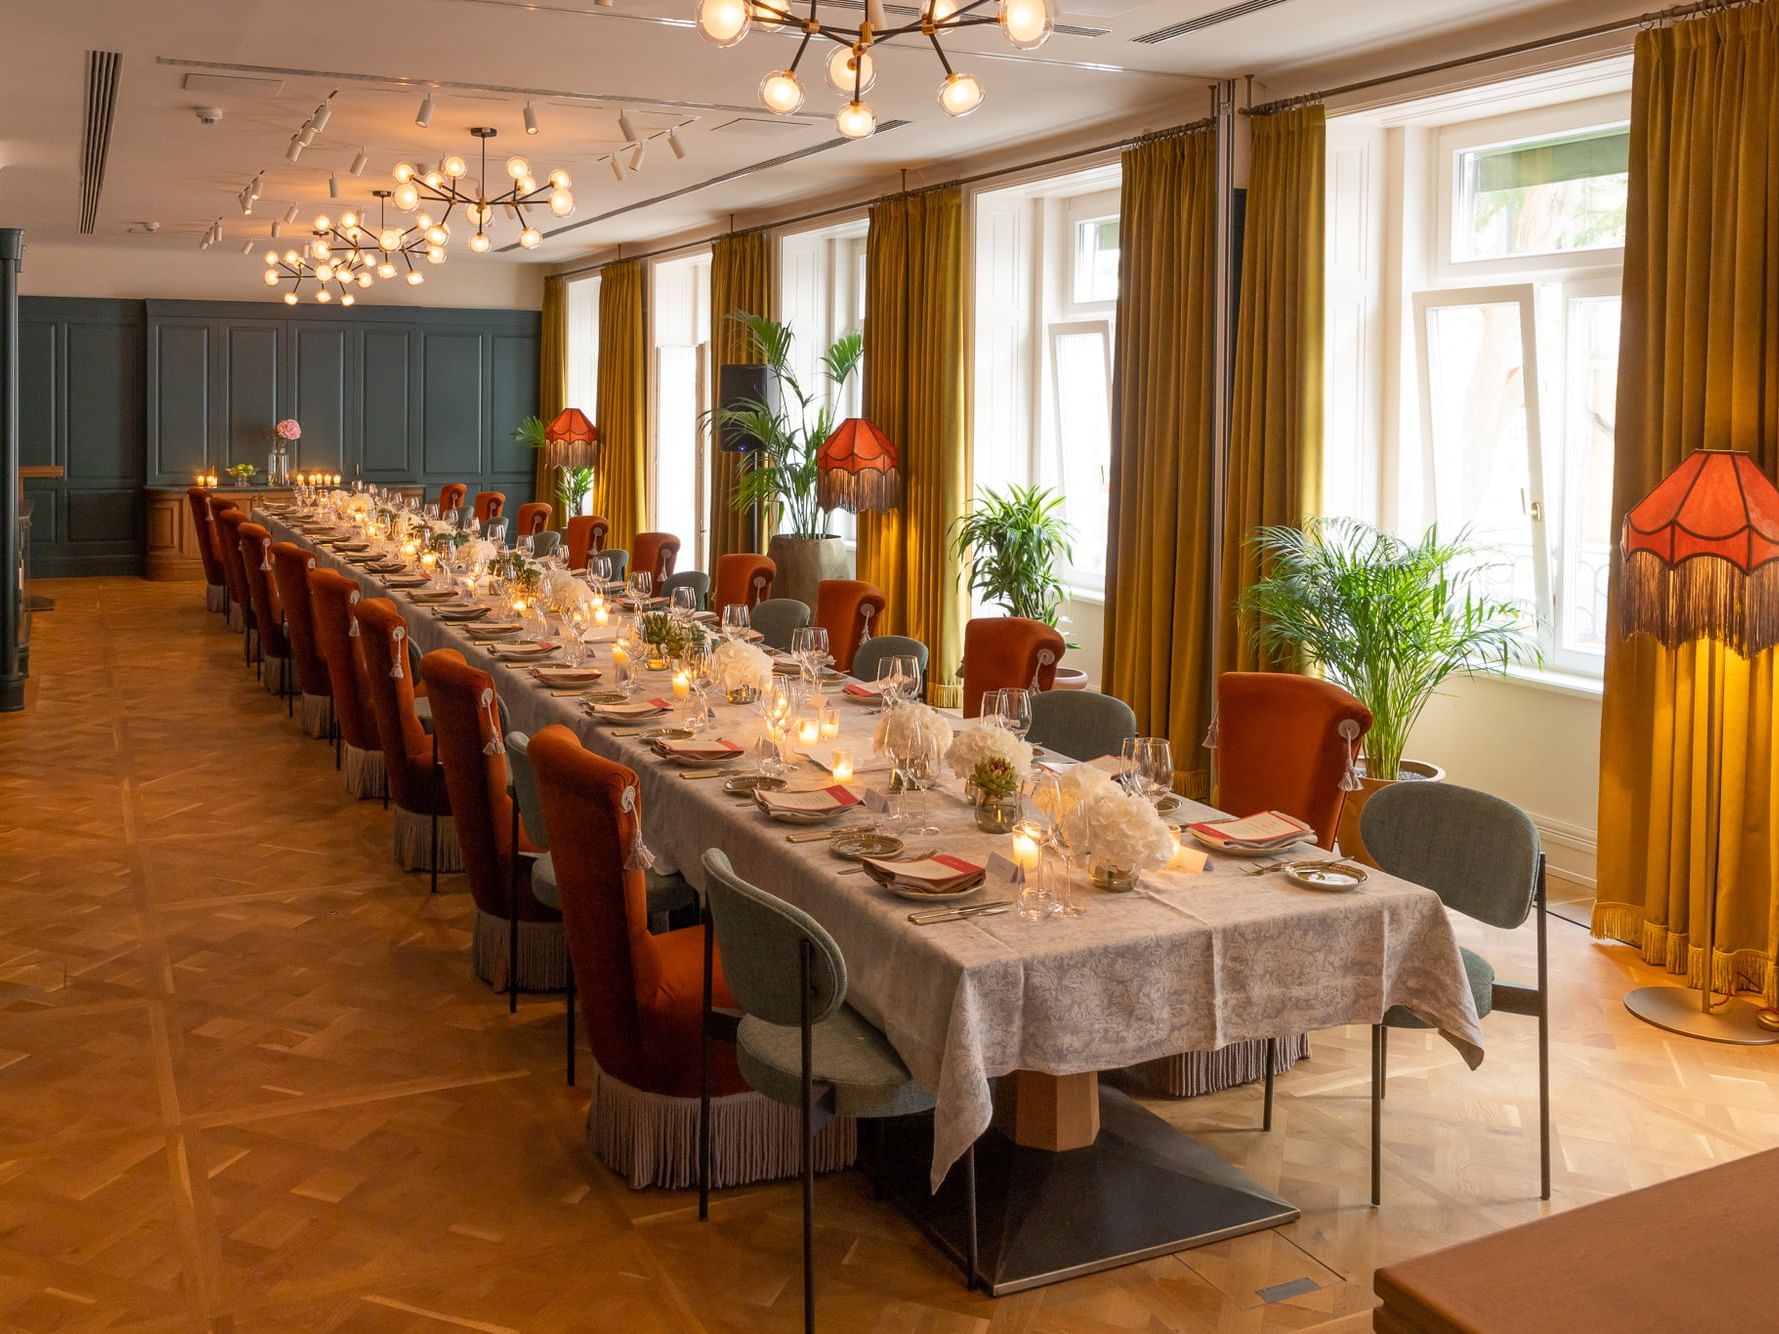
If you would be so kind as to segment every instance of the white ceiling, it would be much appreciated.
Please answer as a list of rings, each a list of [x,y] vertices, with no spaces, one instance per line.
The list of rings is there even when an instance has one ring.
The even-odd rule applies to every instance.
[[[184,0],[151,4],[130,0],[9,4],[0,63],[0,225],[25,226],[29,242],[94,244],[76,233],[85,51],[118,50],[125,58],[97,231],[102,244],[191,249],[218,216],[226,239],[205,262],[240,266],[242,297],[254,297],[257,260],[239,254],[243,239],[266,242],[270,222],[295,203],[302,217],[368,205],[395,162],[459,153],[475,161],[469,125],[496,126],[494,161],[522,151],[539,175],[559,165],[574,173],[578,210],[568,221],[539,220],[549,238],[539,250],[471,257],[457,231],[449,263],[429,274],[446,301],[452,272],[467,264],[561,262],[615,244],[645,242],[727,217],[880,186],[896,168],[923,169],[1036,143],[1097,125],[1162,127],[1204,114],[1210,78],[1254,74],[1349,64],[1359,53],[1425,49],[1448,37],[1461,46],[1465,28],[1517,16],[1524,36],[1629,9],[1616,0],[1284,0],[1167,42],[1139,44],[1133,36],[1231,7],[1233,0],[1062,0],[1063,22],[1105,31],[1101,36],[1059,34],[1036,54],[1015,53],[991,27],[947,39],[951,62],[982,80],[988,99],[975,115],[953,122],[934,103],[942,72],[931,50],[912,37],[878,49],[879,83],[869,98],[880,119],[910,122],[859,144],[837,140],[830,115],[838,102],[805,57],[807,99],[801,116],[779,122],[756,108],[759,77],[791,58],[793,39],[759,31],[730,51],[709,48],[689,25],[693,0],[541,0]],[[656,140],[640,173],[616,182],[601,157],[621,147],[616,114],[625,105],[644,134],[678,125],[688,156],[679,162]],[[288,139],[327,94],[334,93],[332,122],[295,165],[283,158]],[[252,217],[242,217],[235,196],[261,170],[265,192]],[[522,134],[523,90],[536,90],[541,134]],[[436,85],[431,129],[418,129],[414,114],[425,86]],[[857,22],[859,0],[837,0],[832,18]],[[361,145],[372,163],[362,178],[346,174]],[[132,222],[158,221],[156,236],[126,236]],[[222,108],[220,124],[200,125],[197,106]],[[338,172],[343,198],[328,199],[328,170]],[[494,227],[497,247],[515,238],[513,223]],[[759,170],[757,165],[799,151],[807,156]]]

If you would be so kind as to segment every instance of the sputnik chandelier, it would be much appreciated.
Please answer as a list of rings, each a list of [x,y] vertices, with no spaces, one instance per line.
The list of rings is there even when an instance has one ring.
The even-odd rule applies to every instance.
[[[918,19],[890,28],[882,0],[865,0],[865,21],[854,27],[824,23],[819,16],[821,0],[809,0],[806,15],[798,18],[790,7],[796,0],[697,0],[696,27],[708,42],[724,48],[739,44],[753,27],[802,33],[802,39],[790,66],[768,72],[759,86],[760,104],[777,115],[791,115],[800,109],[805,96],[796,71],[813,38],[824,37],[836,45],[825,66],[827,84],[847,100],[835,117],[839,134],[854,140],[870,137],[876,127],[876,115],[863,99],[877,79],[871,48],[899,37],[918,34],[930,43],[946,75],[937,92],[941,108],[952,117],[966,116],[982,104],[985,91],[973,75],[954,70],[939,40],[941,34],[973,26],[999,25],[1012,47],[1027,51],[1039,48],[1051,37],[1055,22],[1055,0],[921,0]]]
[[[445,157],[435,169],[425,170],[408,162],[399,162],[394,169],[393,204],[403,212],[415,210],[423,199],[445,204],[443,216],[435,226],[425,230],[448,234],[447,225],[453,210],[461,204],[477,227],[467,243],[474,253],[487,253],[493,244],[487,230],[496,208],[505,208],[520,224],[519,246],[528,250],[537,247],[544,237],[525,215],[526,206],[547,206],[553,216],[564,219],[573,213],[575,205],[569,173],[558,167],[541,185],[532,174],[529,162],[522,156],[508,157],[504,168],[510,185],[500,193],[490,195],[487,174],[487,142],[498,133],[492,127],[472,127],[470,133],[480,141],[481,161],[479,178],[468,180],[466,160],[456,154]]]
[[[348,210],[336,221],[323,214],[315,218],[306,252],[267,250],[263,282],[275,287],[288,278],[293,284],[284,296],[285,304],[296,304],[305,279],[314,279],[317,301],[325,303],[338,298],[342,305],[350,306],[356,300],[349,287],[369,288],[378,279],[391,280],[404,270],[407,284],[417,286],[424,282],[424,273],[415,263],[416,256],[431,264],[444,263],[449,230],[422,212],[410,227],[389,226],[383,210],[393,191],[379,190],[371,192],[378,200],[379,217],[375,229],[355,211]]]
[[[370,271],[356,268],[356,259],[343,259],[338,265],[329,260],[314,264],[301,252],[290,248],[281,254],[275,250],[266,250],[263,280],[268,287],[274,287],[289,279],[291,284],[281,297],[286,305],[298,305],[305,282],[313,281],[316,301],[325,304],[338,300],[340,305],[350,307],[357,299],[351,289],[353,285],[368,286],[373,279]]]

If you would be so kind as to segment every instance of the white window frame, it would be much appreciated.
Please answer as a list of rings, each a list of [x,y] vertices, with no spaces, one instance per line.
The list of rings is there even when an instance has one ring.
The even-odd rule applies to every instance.
[[[1058,339],[1072,335],[1099,334],[1103,340],[1105,380],[1105,399],[1109,419],[1113,409],[1114,320],[1108,315],[1069,320],[1055,320],[1046,324],[1043,354],[1048,363],[1046,378],[1049,388],[1044,411],[1051,428],[1043,433],[1049,448],[1048,456],[1033,473],[1040,483],[1051,486],[1060,494],[1066,494],[1063,484],[1062,443],[1060,436],[1062,386],[1059,372]],[[1061,571],[1062,579],[1074,596],[1084,595],[1102,600],[1106,594],[1104,570],[1087,570],[1070,561],[1064,564]]]
[[[665,347],[690,347],[695,351],[696,419],[694,442],[694,532],[680,535],[683,546],[678,569],[705,569],[709,540],[710,518],[710,445],[708,423],[711,348],[710,343],[709,312],[705,312],[703,338],[694,344],[660,342],[662,326],[667,314],[656,297],[659,274],[663,268],[685,266],[694,270],[688,289],[692,306],[690,323],[696,332],[702,305],[708,305],[711,256],[708,250],[661,257],[649,262],[647,320],[649,326],[647,382],[650,409],[647,413],[646,498],[650,529],[659,529],[661,414],[657,409],[662,382],[661,350]]]

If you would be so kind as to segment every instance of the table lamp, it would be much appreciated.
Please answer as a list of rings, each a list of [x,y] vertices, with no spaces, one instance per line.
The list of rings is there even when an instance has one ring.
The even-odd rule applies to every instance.
[[[1732,996],[1717,1002],[1713,980],[1720,844],[1718,812],[1722,777],[1722,741],[1717,697],[1720,655],[1727,650],[1751,659],[1779,642],[1779,492],[1745,451],[1700,449],[1692,453],[1626,515],[1622,535],[1621,628],[1626,637],[1646,633],[1670,650],[1691,644],[1706,663],[1705,884],[1706,917],[1704,982],[1697,999],[1688,987],[1662,985],[1637,988],[1624,997],[1627,1010],[1650,1024],[1681,1035],[1740,1045],[1779,1043],[1779,1012],[1761,1012]]]
[[[841,508],[852,512],[894,509],[899,497],[898,453],[895,445],[870,422],[862,418],[849,418],[842,422],[817,451],[818,503],[825,509]]]

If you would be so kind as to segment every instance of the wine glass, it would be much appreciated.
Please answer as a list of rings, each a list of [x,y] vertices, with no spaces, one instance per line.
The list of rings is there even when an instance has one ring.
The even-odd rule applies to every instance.
[[[725,604],[721,610],[721,626],[723,634],[730,639],[745,639],[750,628],[750,616],[748,607],[742,603]]]
[[[493,519],[487,526],[486,537],[497,544],[504,544],[509,522],[505,518]]]
[[[910,835],[920,837],[936,835],[941,831],[931,821],[929,789],[940,777],[942,756],[938,737],[926,727],[910,727],[899,729],[904,735],[902,770],[904,788],[919,794],[912,818],[914,822],[906,832]]]
[[[1023,741],[1032,727],[1033,692],[1025,688],[1004,688],[999,691],[996,712],[999,723]]]
[[[588,567],[590,578],[601,592],[605,591],[610,582],[612,571],[611,558],[596,553],[589,558]]]
[[[921,678],[919,661],[914,654],[892,655],[897,686],[897,699],[919,702]]]
[[[697,595],[695,589],[686,585],[680,585],[671,590],[670,599],[670,613],[674,620],[683,624],[689,622],[697,610]]]
[[[645,606],[651,598],[653,590],[653,577],[648,570],[629,572],[626,582],[628,596],[633,605],[640,609]]]
[[[886,655],[878,660],[876,678],[882,707],[891,707],[897,703],[901,686],[899,659],[896,655]]]
[[[1050,845],[1056,848],[1063,860],[1065,870],[1060,900],[1063,915],[1076,918],[1086,911],[1085,906],[1076,900],[1072,891],[1072,870],[1074,861],[1079,857],[1085,866],[1090,844],[1090,824],[1087,804],[1078,791],[1054,775],[1047,775],[1037,781],[1034,807],[1048,807]]]

